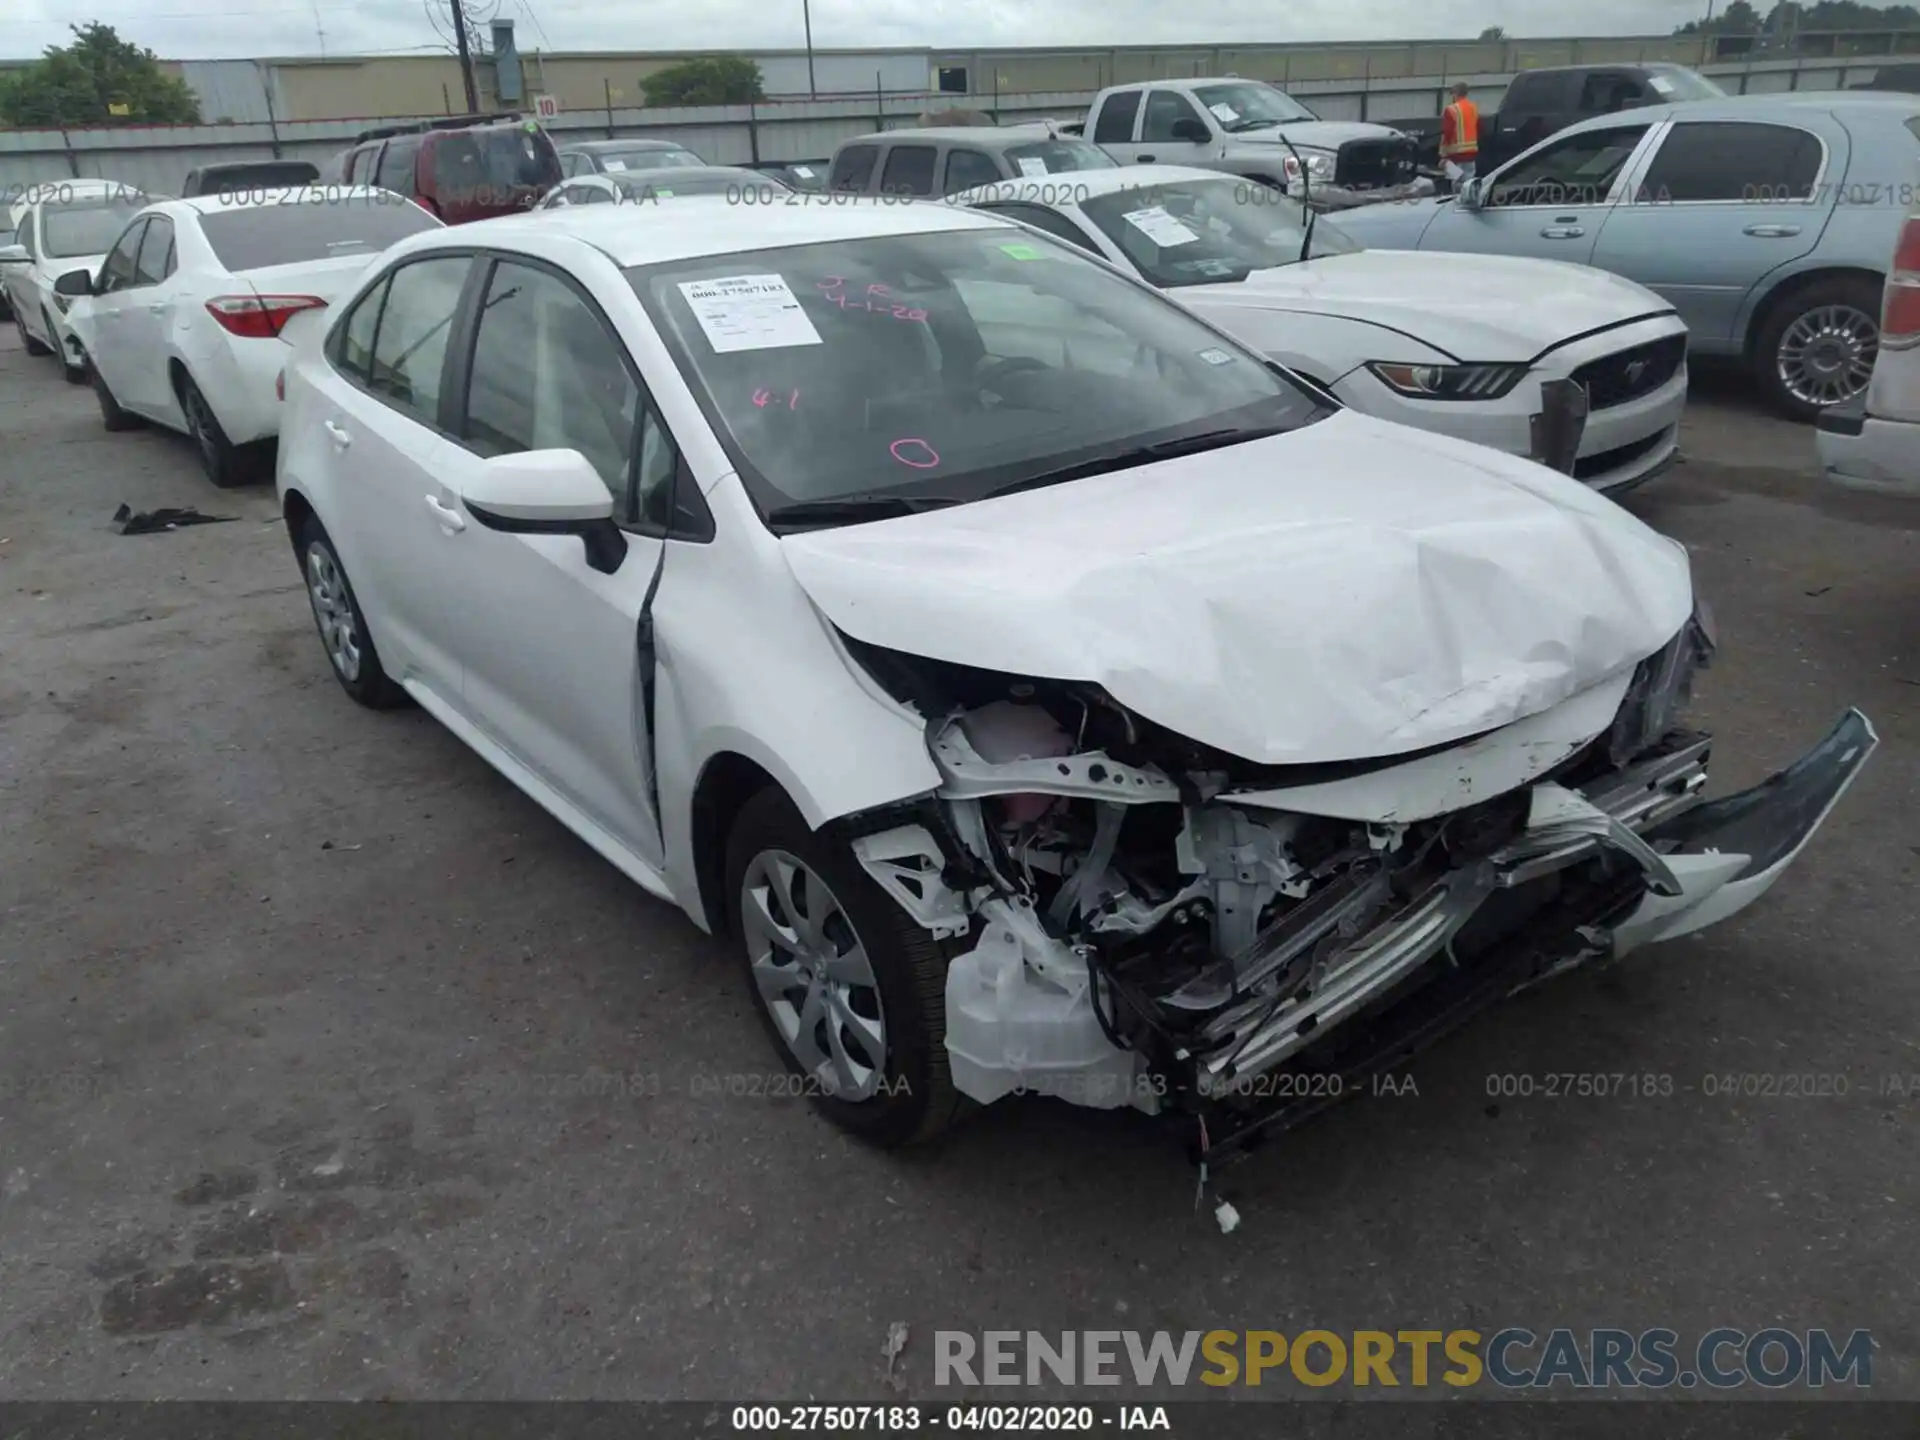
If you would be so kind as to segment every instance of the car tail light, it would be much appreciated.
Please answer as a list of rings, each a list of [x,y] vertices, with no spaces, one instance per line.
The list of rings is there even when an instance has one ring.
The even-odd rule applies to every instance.
[[[326,306],[326,301],[316,296],[286,295],[228,295],[216,297],[206,302],[206,309],[229,333],[246,338],[276,338],[291,315]]]
[[[1881,330],[1881,342],[1903,345],[1920,341],[1920,215],[1906,219],[1896,245],[1892,269],[1886,285]]]

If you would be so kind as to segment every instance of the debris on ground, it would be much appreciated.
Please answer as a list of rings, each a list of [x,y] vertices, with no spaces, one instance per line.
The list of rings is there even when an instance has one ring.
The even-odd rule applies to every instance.
[[[891,1380],[894,1376],[897,1360],[907,1345],[909,1334],[908,1326],[905,1322],[895,1321],[889,1324],[883,1352],[887,1362],[887,1377]]]
[[[1231,1203],[1223,1199],[1218,1204],[1215,1210],[1215,1217],[1223,1234],[1231,1234],[1238,1226],[1241,1221],[1237,1211]]]
[[[118,507],[112,518],[122,535],[133,535],[168,531],[191,525],[232,522],[239,517],[203,515],[194,508],[162,508],[147,512],[134,512],[124,503]]]

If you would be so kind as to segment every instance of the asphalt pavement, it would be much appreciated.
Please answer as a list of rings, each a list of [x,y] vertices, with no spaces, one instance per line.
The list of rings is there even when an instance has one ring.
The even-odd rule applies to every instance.
[[[425,715],[359,710],[329,675],[270,488],[215,492],[179,436],[105,433],[92,398],[6,334],[0,342],[0,1387],[4,1397],[933,1398],[934,1330],[1593,1327],[1871,1329],[1876,1393],[1920,1398],[1920,1294],[1913,1285],[1920,1107],[1920,506],[1831,493],[1813,470],[1811,432],[1767,417],[1736,381],[1701,382],[1684,430],[1687,462],[1628,503],[1691,549],[1723,646],[1696,708],[1716,737],[1714,790],[1749,785],[1817,740],[1849,704],[1868,711],[1884,741],[1864,778],[1764,905],[1726,926],[1536,990],[1482,1017],[1407,1068],[1407,1087],[1332,1109],[1218,1178],[1242,1223],[1229,1235],[1194,1205],[1194,1172],[1151,1123],[1037,1100],[992,1107],[929,1153],[872,1152],[785,1096],[732,954],[637,889]],[[123,537],[109,521],[118,507],[195,506],[230,523]],[[1670,1094],[1548,1095],[1552,1075],[1670,1076]]]

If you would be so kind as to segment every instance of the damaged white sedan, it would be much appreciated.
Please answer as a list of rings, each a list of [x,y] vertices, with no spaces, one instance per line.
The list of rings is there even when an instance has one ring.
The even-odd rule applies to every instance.
[[[1790,768],[1748,793],[1704,802],[1709,739],[1682,725],[1689,679],[1713,648],[1682,549],[1571,479],[1519,458],[1354,414],[1149,288],[996,218],[950,207],[839,204],[755,213],[697,198],[637,220],[612,206],[483,223],[406,240],[299,340],[287,376],[278,486],[327,656],[348,693],[375,708],[413,698],[642,886],[732,939],[775,1046],[836,1122],[888,1144],[933,1134],[962,1106],[1024,1090],[1169,1114],[1218,1151],[1266,1133],[1339,1087],[1258,1083],[1263,1076],[1348,1077],[1399,1059],[1475,1009],[1549,974],[1727,918],[1773,885],[1860,770],[1877,741],[1857,711]],[[1000,320],[1010,286],[1034,299],[1017,327]],[[1036,324],[1059,328],[1047,359],[1031,353]]]

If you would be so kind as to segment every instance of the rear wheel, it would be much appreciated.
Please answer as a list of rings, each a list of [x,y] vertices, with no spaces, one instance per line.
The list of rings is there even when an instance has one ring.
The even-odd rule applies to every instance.
[[[337,679],[352,699],[371,709],[393,709],[405,704],[408,698],[405,691],[386,674],[368,631],[356,598],[328,534],[316,519],[309,516],[299,527],[297,542],[310,602],[323,647]]]
[[[1754,351],[1755,376],[1774,408],[1791,418],[1812,422],[1824,408],[1852,398],[1866,388],[1877,352],[1880,285],[1864,277],[1836,276],[1804,287],[1775,306],[1757,336]]]
[[[51,353],[49,347],[31,334],[26,325],[23,312],[16,311],[14,317],[16,328],[24,350],[29,356],[43,356]]]
[[[952,1085],[944,1042],[946,958],[928,933],[910,921],[861,868],[847,845],[810,829],[786,793],[770,786],[744,805],[729,838],[726,873],[734,941],[740,948],[756,1009],[787,1069],[803,1081],[806,1094],[828,1119],[854,1135],[887,1146],[926,1140],[952,1123],[963,1103]]]
[[[220,488],[230,488],[246,483],[254,477],[257,467],[252,456],[229,440],[207,401],[190,375],[182,374],[178,382],[179,399],[204,472],[211,483]]]

